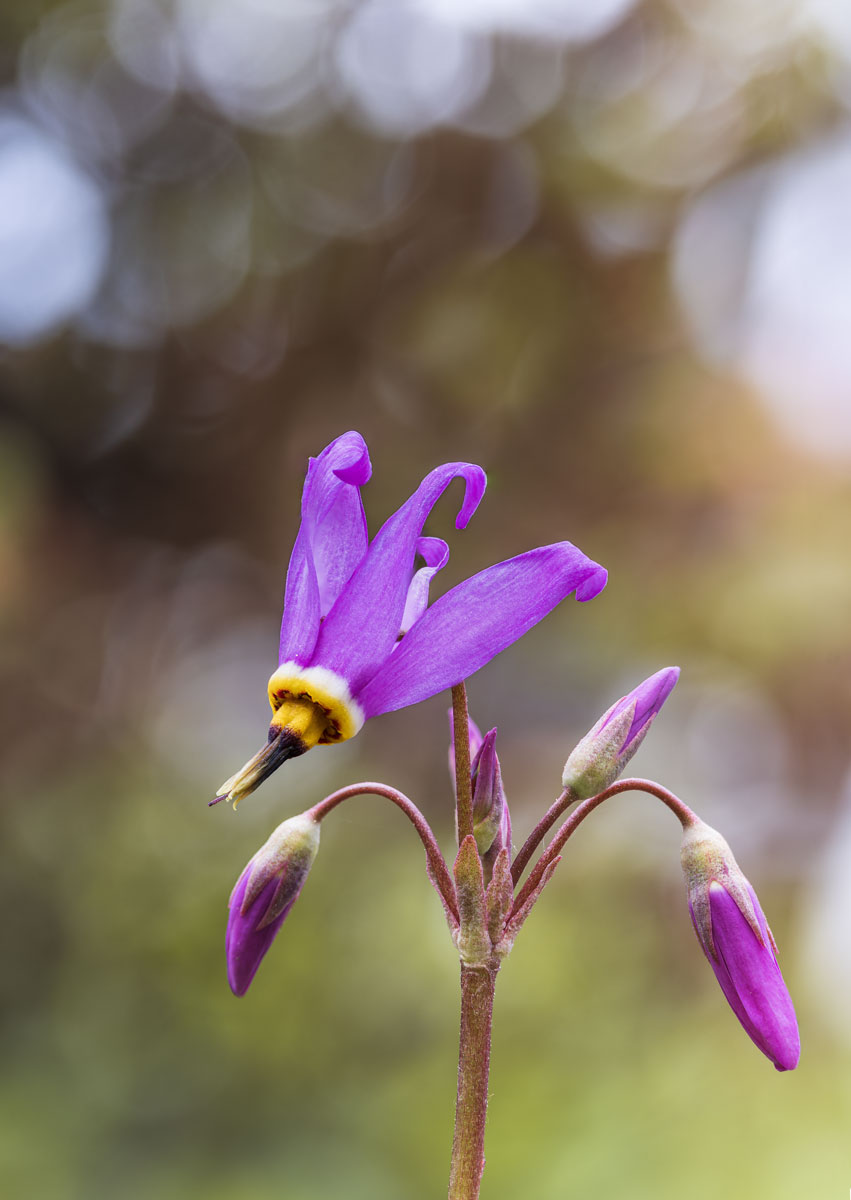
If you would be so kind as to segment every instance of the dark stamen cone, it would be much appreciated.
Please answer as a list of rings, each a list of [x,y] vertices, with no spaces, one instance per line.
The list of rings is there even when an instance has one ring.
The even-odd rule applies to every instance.
[[[309,748],[298,734],[287,728],[282,729],[272,726],[269,732],[269,741],[235,774],[219,787],[217,796],[210,804],[216,804],[223,800],[231,800],[235,808],[243,798],[250,794],[281,765],[287,760],[302,754]]]

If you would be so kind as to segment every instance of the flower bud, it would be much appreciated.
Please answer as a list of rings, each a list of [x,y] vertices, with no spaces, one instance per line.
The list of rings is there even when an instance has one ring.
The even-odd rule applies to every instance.
[[[493,949],[488,928],[488,912],[482,863],[473,836],[468,834],[462,841],[454,866],[454,873],[460,920],[454,939],[462,961],[469,966],[484,966],[489,960]]]
[[[654,719],[677,682],[680,673],[678,667],[668,667],[657,672],[611,706],[572,751],[565,764],[562,779],[563,786],[570,789],[576,799],[585,799],[598,794],[617,779],[641,743]]]
[[[800,1058],[800,1041],[794,1008],[777,962],[776,945],[754,891],[722,836],[697,818],[685,828],[681,856],[688,893],[689,911],[699,940],[727,1000],[749,1037],[780,1071],[795,1069]]]
[[[503,787],[499,761],[495,748],[497,731],[495,727],[484,736],[472,765],[473,793],[473,830],[480,855],[484,855],[494,849],[494,855],[504,848],[511,850],[511,825],[509,811]]]
[[[320,834],[319,824],[306,814],[301,814],[282,823],[251,859],[240,876],[230,896],[226,943],[226,953],[229,985],[236,996],[245,994],[263,958],[303,887],[318,850]]]

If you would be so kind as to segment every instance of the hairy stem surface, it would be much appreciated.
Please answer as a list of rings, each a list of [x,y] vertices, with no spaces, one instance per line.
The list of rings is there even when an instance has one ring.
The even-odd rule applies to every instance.
[[[520,910],[541,879],[546,869],[560,853],[566,843],[585,818],[607,799],[623,792],[632,790],[643,791],[657,798],[671,810],[684,827],[696,819],[694,812],[682,801],[667,789],[653,781],[637,778],[630,778],[614,783],[602,792],[580,804],[563,824],[547,848],[542,854],[516,898],[512,911],[512,915]]]
[[[461,964],[461,1015],[457,1097],[448,1200],[478,1200],[484,1163],[484,1144],[488,1089],[492,1018],[496,972],[484,967],[470,967]]]
[[[471,764],[469,736],[469,714],[465,684],[463,682],[452,688],[454,753],[456,778],[456,804],[458,837],[459,845],[465,837],[473,832],[473,822]]]
[[[399,790],[378,782],[364,782],[347,786],[329,795],[310,809],[309,814],[315,821],[321,821],[339,804],[355,796],[372,794],[388,799],[404,812],[415,828],[423,844],[426,854],[430,876],[449,913],[458,921],[458,909],[454,884],[434,834],[426,819],[414,803]]]
[[[512,882],[517,883],[534,852],[547,833],[566,809],[576,802],[576,798],[569,788],[564,790],[539,821],[519,851],[512,865]]]

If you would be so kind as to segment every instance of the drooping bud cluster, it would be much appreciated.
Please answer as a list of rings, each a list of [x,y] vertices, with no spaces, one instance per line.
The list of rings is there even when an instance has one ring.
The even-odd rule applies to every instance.
[[[562,780],[563,786],[571,791],[574,798],[582,800],[598,794],[616,780],[639,747],[657,714],[675,686],[680,673],[678,667],[668,667],[657,672],[611,706],[572,751],[565,764]]]
[[[262,960],[302,889],[318,851],[320,835],[319,823],[306,814],[301,814],[281,823],[247,864],[231,893],[226,938],[226,952],[229,984],[235,995],[245,994]]]
[[[749,1037],[780,1071],[795,1069],[800,1055],[800,1041],[794,1008],[778,964],[776,945],[753,888],[738,866],[729,845],[718,832],[696,818],[684,829],[681,857],[687,887],[690,914],[701,945],[726,998]]]
[[[233,993],[243,996],[305,883],[319,847],[319,823],[342,802],[367,793],[387,798],[410,820],[425,850],[427,874],[440,899],[461,964],[462,998],[457,1106],[449,1196],[479,1197],[483,1160],[494,980],[524,923],[552,878],[565,847],[581,824],[609,798],[628,789],[649,793],[667,806],[683,825],[682,861],[693,927],[726,998],[747,1034],[780,1072],[796,1068],[801,1050],[795,1013],[778,964],[776,946],[753,889],[739,868],[726,842],[671,791],[648,779],[629,779],[612,788],[643,740],[680,676],[677,666],[659,670],[610,707],[575,747],[563,767],[563,791],[542,814],[511,862],[511,821],[496,750],[496,728],[483,735],[469,719],[465,679],[518,639],[569,594],[584,602],[600,593],[607,572],[567,541],[537,548],[474,574],[430,604],[430,584],[449,559],[448,543],[422,533],[430,512],[453,479],[465,482],[455,527],[464,529],[483,496],[486,475],[474,464],[452,461],[434,469],[370,540],[360,492],[372,473],[367,448],[360,435],[350,432],[336,439],[309,463],[302,499],[302,518],[288,567],[278,660],[267,689],[272,715],[266,744],[222,786],[212,803],[231,799],[234,809],[284,762],[312,748],[348,740],[369,720],[452,689],[450,772],[458,773],[455,816],[459,845],[452,872],[428,821],[414,803],[394,787],[374,782],[351,784],[324,797],[308,811],[283,822],[245,867],[230,897],[226,945],[228,977]],[[455,755],[455,720],[463,734]]]

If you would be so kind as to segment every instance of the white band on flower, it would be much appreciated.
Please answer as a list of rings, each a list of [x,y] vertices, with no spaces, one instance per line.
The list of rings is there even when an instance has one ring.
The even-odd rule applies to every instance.
[[[269,698],[273,711],[277,710],[286,699],[308,698],[328,715],[330,728],[329,733],[320,739],[321,743],[342,741],[354,736],[364,724],[365,716],[362,708],[352,696],[348,682],[331,669],[321,666],[303,666],[294,662],[282,663],[268,681]]]

